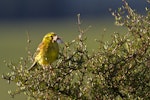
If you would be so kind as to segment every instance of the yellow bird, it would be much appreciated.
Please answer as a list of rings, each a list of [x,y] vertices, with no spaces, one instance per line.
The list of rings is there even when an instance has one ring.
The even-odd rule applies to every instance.
[[[39,45],[34,55],[34,61],[30,68],[27,70],[31,70],[32,69],[38,64],[44,68],[50,66],[51,63],[55,61],[58,57],[59,52],[59,48],[58,43],[62,43],[62,40],[53,32],[49,32],[51,33],[46,34],[43,39],[41,43]]]

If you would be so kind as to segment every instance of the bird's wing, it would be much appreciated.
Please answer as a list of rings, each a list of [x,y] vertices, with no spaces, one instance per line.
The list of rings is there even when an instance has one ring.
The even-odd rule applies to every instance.
[[[42,42],[41,42],[38,47],[35,53],[34,52],[33,58],[35,58],[41,51],[42,53],[42,51],[44,47],[44,43]]]
[[[40,43],[36,51],[33,56],[34,60],[33,65],[32,63],[31,67],[28,68],[28,71],[34,68],[37,64],[37,62],[35,58],[41,51],[44,45],[42,44],[44,43]]]

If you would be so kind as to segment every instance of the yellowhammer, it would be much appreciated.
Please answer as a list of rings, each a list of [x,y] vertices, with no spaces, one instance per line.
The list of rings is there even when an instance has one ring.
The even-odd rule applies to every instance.
[[[51,33],[46,34],[43,39],[41,43],[39,45],[34,55],[34,62],[30,68],[27,70],[30,70],[34,68],[37,64],[41,65],[43,68],[46,67],[50,66],[51,63],[55,61],[58,57],[59,51],[58,43],[60,43],[63,41],[53,32],[49,32]]]

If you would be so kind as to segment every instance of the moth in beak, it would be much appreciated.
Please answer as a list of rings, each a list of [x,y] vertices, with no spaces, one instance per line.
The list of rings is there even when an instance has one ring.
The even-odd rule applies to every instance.
[[[62,39],[56,35],[56,36],[53,37],[53,42],[56,41],[59,45],[59,43],[63,43]]]

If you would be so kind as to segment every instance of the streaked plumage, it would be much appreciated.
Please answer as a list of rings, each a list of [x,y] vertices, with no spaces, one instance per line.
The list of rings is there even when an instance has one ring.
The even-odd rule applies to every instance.
[[[41,65],[43,68],[48,66],[58,58],[59,51],[59,47],[57,42],[61,42],[60,41],[62,42],[60,38],[53,32],[49,32],[51,33],[46,34],[43,39],[41,43],[39,45],[34,55],[34,62],[30,68],[27,70],[30,70],[34,68],[37,64]]]

